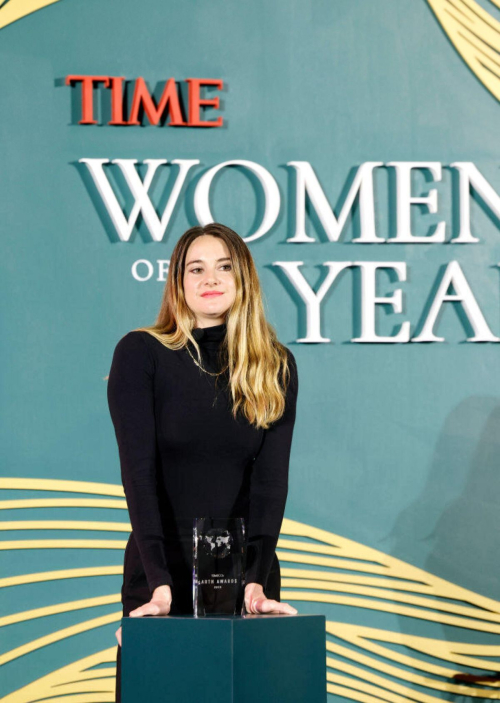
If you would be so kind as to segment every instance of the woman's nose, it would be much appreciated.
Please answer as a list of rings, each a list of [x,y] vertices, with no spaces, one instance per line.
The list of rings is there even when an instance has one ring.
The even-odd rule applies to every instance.
[[[207,271],[204,277],[204,283],[216,283],[218,279],[217,278],[216,272]]]

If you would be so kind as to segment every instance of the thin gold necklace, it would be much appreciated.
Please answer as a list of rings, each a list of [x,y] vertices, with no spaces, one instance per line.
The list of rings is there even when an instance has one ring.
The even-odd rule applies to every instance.
[[[210,375],[214,376],[218,376],[225,372],[228,367],[227,366],[221,371],[217,373],[210,372],[203,368],[199,363],[194,357],[191,352],[188,345],[186,345],[187,350],[189,354],[194,362],[201,370]]]

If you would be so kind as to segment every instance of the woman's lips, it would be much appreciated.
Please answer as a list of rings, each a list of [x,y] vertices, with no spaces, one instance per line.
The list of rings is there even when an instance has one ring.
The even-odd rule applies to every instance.
[[[202,294],[202,297],[214,297],[219,296],[223,294],[222,292],[209,292],[211,293],[206,293]]]

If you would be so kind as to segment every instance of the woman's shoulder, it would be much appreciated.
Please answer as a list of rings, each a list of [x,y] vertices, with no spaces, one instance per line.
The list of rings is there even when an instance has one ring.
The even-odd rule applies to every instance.
[[[115,347],[115,351],[130,350],[130,351],[137,350],[142,351],[146,348],[147,342],[146,337],[150,336],[147,332],[135,329],[128,332],[119,339]]]
[[[135,330],[131,330],[121,337],[116,344],[113,353],[113,366],[127,366],[131,368],[133,366],[146,364],[149,365],[153,360],[153,355],[145,338],[147,334],[142,331]]]
[[[148,358],[152,361],[156,361],[159,349],[163,353],[175,353],[160,341],[159,336],[144,329],[135,329],[130,331],[120,338],[115,348],[115,355],[119,355],[136,358]]]

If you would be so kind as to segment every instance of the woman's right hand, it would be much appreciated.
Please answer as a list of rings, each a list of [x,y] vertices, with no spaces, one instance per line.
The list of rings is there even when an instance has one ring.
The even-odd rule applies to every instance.
[[[129,613],[129,617],[139,617],[149,615],[167,615],[170,611],[172,599],[171,589],[169,585],[163,585],[156,588],[153,593],[151,601],[137,608]]]
[[[164,585],[156,588],[149,602],[137,608],[129,613],[129,617],[138,617],[150,615],[167,615],[170,611],[172,599],[172,595],[170,586]],[[122,645],[121,636],[122,627],[121,627],[116,631],[115,635],[120,646]]]

